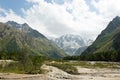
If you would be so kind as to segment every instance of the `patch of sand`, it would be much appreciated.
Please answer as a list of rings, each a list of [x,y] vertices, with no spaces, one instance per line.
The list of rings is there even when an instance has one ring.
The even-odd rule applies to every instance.
[[[120,80],[120,69],[116,69],[104,68],[94,68],[96,69],[88,68],[83,68],[79,66],[77,66],[78,71],[80,75],[74,75],[79,78],[77,79],[80,80]]]

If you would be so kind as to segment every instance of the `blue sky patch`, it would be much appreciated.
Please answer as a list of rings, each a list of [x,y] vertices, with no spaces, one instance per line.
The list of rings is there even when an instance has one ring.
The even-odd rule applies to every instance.
[[[67,8],[66,11],[71,14],[73,11],[72,9]]]
[[[1,17],[6,17],[5,13],[1,12],[0,13],[0,17],[3,16]]]
[[[34,3],[27,2],[26,0],[0,0],[0,7],[6,10],[12,9],[10,10],[12,10],[18,15],[22,17],[24,17],[24,15],[22,11],[21,12],[21,8],[24,8],[25,10],[29,9],[33,4],[34,6]],[[52,1],[53,1],[57,4],[61,5],[64,4],[65,1],[69,3],[70,3],[74,0],[44,0],[45,1],[48,3],[52,3]],[[91,3],[92,0],[85,0],[87,4],[88,5],[91,12],[94,12],[99,13],[96,9],[95,7],[94,9],[94,7]],[[67,12],[72,13],[73,10],[71,9],[66,9]],[[0,16],[5,16],[5,14],[4,13],[0,13]],[[95,0],[97,2],[100,0]]]
[[[99,14],[99,12],[91,3],[92,0],[85,0],[87,5],[89,6],[89,10],[92,12],[97,12],[95,13]],[[97,2],[100,0],[95,0]]]
[[[21,16],[23,16],[23,14],[21,10],[21,8],[27,9],[31,7],[33,4],[34,3],[29,3],[25,0],[0,0],[0,7],[7,10],[11,9],[17,14]]]
[[[43,0],[46,1],[48,3],[52,3],[52,0]]]
[[[64,0],[55,0],[53,1],[57,4],[61,4],[60,5],[64,4]]]

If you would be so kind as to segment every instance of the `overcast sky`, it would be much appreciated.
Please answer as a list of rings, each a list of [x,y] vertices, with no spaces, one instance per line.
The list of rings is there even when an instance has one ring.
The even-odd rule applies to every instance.
[[[58,37],[65,34],[75,34],[80,35],[83,37],[89,38],[91,39],[95,39],[100,33],[115,16],[119,16],[120,14],[120,0],[0,0],[0,22],[5,22],[9,20],[15,21],[19,23],[26,23],[30,25],[33,28],[37,30],[43,34],[48,37]]]

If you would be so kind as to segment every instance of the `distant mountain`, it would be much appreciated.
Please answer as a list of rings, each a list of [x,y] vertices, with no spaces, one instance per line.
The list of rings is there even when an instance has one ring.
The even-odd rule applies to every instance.
[[[86,46],[90,46],[93,42],[93,40],[89,39],[84,41],[86,42]]]
[[[66,54],[56,45],[49,40],[43,35],[37,31],[31,28],[28,24],[24,23],[25,24],[19,24],[13,21],[9,21],[5,23],[0,23],[0,58],[5,55],[12,57],[14,55],[18,53],[23,54],[20,52],[25,51],[30,55],[34,55],[45,56],[53,58],[60,58],[66,56]]]
[[[83,50],[81,51],[84,51],[82,47],[84,47],[90,44],[91,43],[89,43],[81,38],[79,35],[67,34],[65,35],[64,35],[54,40],[55,43],[69,55],[72,56],[70,55],[75,55],[75,53],[77,49],[82,48],[81,50]]]
[[[110,60],[114,61],[119,59],[120,61],[120,57],[118,59],[118,55],[119,57],[120,55],[119,52],[120,54],[120,16],[119,18],[118,16],[114,18],[108,25],[105,30],[104,29],[101,33],[93,43],[93,44],[86,49],[82,54],[83,55],[92,54],[91,58],[88,59],[94,59],[95,57],[95,60]],[[88,58],[88,56],[85,57]]]
[[[74,56],[77,56],[82,55],[80,54],[86,50],[88,46],[86,46],[78,48],[74,54]]]
[[[73,56],[77,56],[81,55],[81,53],[85,51],[89,45],[90,46],[93,42],[93,40],[89,39],[87,40],[85,40],[85,42],[86,46],[81,47],[77,49]]]

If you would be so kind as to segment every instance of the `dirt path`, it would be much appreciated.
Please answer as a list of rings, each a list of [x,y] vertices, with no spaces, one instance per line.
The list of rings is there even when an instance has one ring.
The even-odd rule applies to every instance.
[[[0,73],[0,78],[1,78],[0,80],[120,80],[120,69],[110,69],[106,68],[108,69],[102,68],[97,68],[93,69],[87,68],[83,68],[79,66],[77,66],[77,67],[79,74],[80,75],[72,75],[65,72],[55,67],[44,65],[41,67],[45,69],[49,71],[45,74],[29,75],[25,74],[21,74],[7,73]]]

